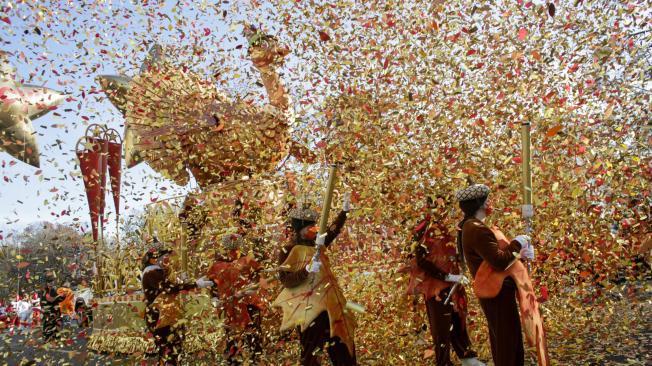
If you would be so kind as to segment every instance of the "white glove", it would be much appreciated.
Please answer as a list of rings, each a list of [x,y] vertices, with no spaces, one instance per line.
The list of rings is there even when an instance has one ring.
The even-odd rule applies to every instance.
[[[324,234],[318,235],[315,241],[315,242],[317,246],[321,246],[325,245],[325,242],[326,236],[329,234],[325,233]]]
[[[305,267],[306,271],[307,271],[310,273],[316,273],[320,271],[322,264],[320,261],[316,260],[314,260]]]
[[[214,286],[214,282],[211,280],[205,277],[199,278],[196,282],[197,287],[201,289],[202,288],[209,288]]]
[[[533,260],[535,256],[535,252],[533,247],[534,246],[530,245],[529,246],[522,249],[521,248],[520,254],[521,258],[527,259],[529,260]]]
[[[238,298],[242,298],[242,297],[254,295],[257,292],[254,290],[244,290],[246,291],[241,291],[237,293],[236,293],[235,297]]]
[[[522,250],[532,246],[531,242],[531,238],[527,235],[520,235],[513,239],[520,243],[521,247]]]
[[[345,212],[349,212],[351,208],[351,194],[350,192],[346,192],[343,197],[343,203],[342,210]]]
[[[181,272],[178,276],[179,281],[184,282],[188,280],[188,276],[186,272]]]
[[[463,275],[447,274],[444,281],[448,282],[459,283],[463,285],[465,285],[469,284],[469,281],[467,277]]]

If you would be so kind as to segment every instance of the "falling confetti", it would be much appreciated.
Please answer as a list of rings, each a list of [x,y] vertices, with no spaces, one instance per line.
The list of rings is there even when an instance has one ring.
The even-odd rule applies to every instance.
[[[344,232],[328,256],[346,298],[363,305],[366,313],[356,315],[356,351],[360,365],[410,365],[431,362],[434,353],[420,301],[404,295],[408,277],[396,271],[407,261],[412,226],[420,220],[426,196],[445,196],[451,209],[446,226],[454,236],[459,213],[450,196],[470,179],[491,185],[496,213],[489,219],[511,236],[521,233],[521,123],[531,123],[535,258],[531,275],[542,305],[551,358],[558,364],[649,364],[649,281],[652,163],[650,125],[650,7],[644,0],[625,3],[538,1],[493,2],[393,1],[338,2],[272,0],[239,2],[7,2],[0,6],[0,50],[2,54],[0,97],[3,131],[0,193],[2,248],[0,278],[15,287],[18,278],[36,288],[46,266],[56,265],[64,276],[81,271],[96,288],[96,306],[112,316],[103,323],[107,331],[122,319],[138,322],[139,259],[153,235],[187,252],[174,257],[175,276],[197,278],[207,274],[222,234],[245,234],[245,248],[261,264],[269,302],[281,291],[273,271],[276,252],[283,244],[287,208],[303,201],[319,206],[328,163],[342,164],[342,182],[334,201],[350,190],[354,207]],[[91,241],[83,179],[73,146],[93,122],[122,131],[128,167],[122,169],[118,226],[108,226],[105,244]],[[208,364],[225,349],[221,319],[204,294],[187,296],[188,351]],[[153,340],[142,332],[107,336],[97,331],[83,338],[89,350],[59,353],[66,363],[101,355],[105,360],[142,359]],[[263,315],[266,364],[293,364],[298,358],[296,334],[279,333],[280,314],[271,310]],[[74,231],[81,259],[74,258],[58,238],[42,236],[44,252],[18,249],[31,222],[50,221]],[[490,357],[485,320],[475,299],[470,299],[470,338],[484,361]],[[132,305],[114,316],[108,289]],[[107,205],[106,222],[115,222],[116,212]],[[4,286],[0,293],[5,299],[16,289]]]

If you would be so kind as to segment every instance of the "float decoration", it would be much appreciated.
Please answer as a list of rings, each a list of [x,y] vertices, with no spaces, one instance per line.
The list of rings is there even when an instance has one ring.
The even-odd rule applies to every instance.
[[[103,204],[104,200],[102,196],[104,192],[102,185],[104,172],[103,169],[105,166],[103,162],[103,144],[100,139],[86,135],[79,139],[76,148],[76,154],[78,158],[86,193],[90,214],[92,233],[94,241],[98,241],[99,237],[99,227],[103,210]]]
[[[122,140],[118,132],[114,129],[108,129],[105,136],[108,146],[108,151],[107,160],[109,179],[117,221],[120,213],[120,200],[122,164]]]
[[[35,167],[40,167],[39,150],[36,140],[36,133],[31,122],[55,109],[57,105],[61,104],[66,96],[62,93],[45,87],[30,85],[23,85],[15,80],[16,76],[16,69],[8,62],[7,53],[0,51],[0,148],[15,158]]]
[[[125,116],[128,108],[127,103],[126,96],[130,89],[131,85],[132,79],[126,76],[120,75],[99,75],[96,79],[102,90],[107,96],[112,104]],[[138,137],[134,130],[129,127],[129,125],[125,125],[123,142],[124,144],[125,163],[128,169],[143,161],[135,147]],[[155,44],[150,50],[148,55],[141,66],[140,71],[141,73],[149,68],[153,65],[159,63],[163,56],[161,46]]]

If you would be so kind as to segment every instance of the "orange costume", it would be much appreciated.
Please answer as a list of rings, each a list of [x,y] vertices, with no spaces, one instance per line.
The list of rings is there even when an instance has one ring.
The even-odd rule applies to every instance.
[[[263,290],[265,286],[259,279],[260,264],[251,256],[240,256],[238,250],[243,244],[242,236],[236,234],[228,234],[223,237],[222,246],[228,253],[225,257],[218,254],[218,258],[208,271],[208,277],[214,284],[211,293],[216,297],[221,298],[219,311],[224,317],[224,325],[226,337],[225,360],[227,365],[257,364],[258,358],[263,353],[262,344],[262,311],[265,307]]]
[[[519,260],[515,259],[505,271],[499,271],[492,267],[485,261],[482,262],[476,273],[474,280],[474,291],[479,299],[487,299],[497,297],[501,289],[504,281],[506,277],[511,277],[516,284],[517,290],[517,298],[519,303],[521,320],[528,344],[536,348],[538,363],[541,366],[548,366],[550,362],[548,354],[545,332],[543,325],[543,319],[539,311],[539,305],[528,272],[523,263]],[[499,246],[503,249],[509,247],[509,242],[501,231],[494,226],[492,229],[498,241]]]
[[[214,290],[218,292],[219,296],[223,299],[222,308],[225,314],[225,322],[229,327],[244,330],[248,325],[252,323],[252,317],[247,307],[253,306],[261,310],[265,308],[264,298],[258,285],[251,285],[256,276],[256,272],[260,269],[260,265],[256,260],[249,256],[244,256],[232,261],[216,261],[209,270],[208,276],[215,284]]]
[[[354,336],[355,320],[346,308],[347,302],[330,267],[329,259],[325,252],[340,232],[346,219],[346,211],[342,211],[328,230],[324,245],[319,253],[320,267],[314,272],[307,272],[306,267],[311,263],[316,251],[313,240],[300,237],[299,229],[313,231],[316,213],[308,218],[299,218],[302,214],[297,214],[293,218],[293,226],[297,234],[279,255],[279,275],[284,288],[272,304],[282,309],[283,318],[280,330],[283,331],[298,327],[300,331],[300,338],[302,351],[300,363],[304,366],[314,366],[320,364],[315,354],[316,350],[328,344],[327,350],[332,363],[336,366],[351,366],[357,364],[355,354]]]
[[[355,320],[345,311],[346,301],[334,275],[331,270],[328,257],[322,249],[320,256],[322,265],[319,271],[298,286],[291,288],[285,288],[274,301],[273,305],[281,308],[283,312],[283,320],[281,326],[281,331],[299,326],[303,332],[323,311],[328,312],[331,337],[339,337],[348,348],[350,353],[354,355],[353,339]],[[310,246],[297,245],[292,248],[287,258],[281,266],[284,270],[294,272],[302,270],[310,263],[316,249]]]
[[[452,283],[444,281],[443,278],[446,274],[451,273],[458,274],[459,270],[457,262],[457,256],[454,238],[447,233],[445,228],[438,224],[433,224],[429,216],[414,229],[416,235],[422,234],[419,240],[420,245],[425,247],[426,254],[424,258],[427,262],[431,263],[441,275],[436,275],[423,266],[423,264],[418,255],[411,259],[409,265],[402,270],[410,272],[410,279],[407,290],[408,294],[415,295],[423,294],[426,299],[434,297],[439,298],[441,292],[445,289],[451,287]]]
[[[444,366],[452,365],[450,354],[451,346],[461,360],[474,358],[478,355],[473,351],[466,327],[466,312],[468,302],[464,288],[460,283],[452,290],[453,283],[446,281],[447,275],[460,273],[459,257],[457,252],[455,240],[442,223],[434,222],[428,213],[424,220],[419,223],[414,230],[414,240],[418,243],[414,251],[414,256],[408,265],[398,271],[403,272],[408,272],[410,276],[407,293],[411,295],[419,295],[423,293],[435,352],[435,365]],[[449,292],[453,291],[448,302]]]

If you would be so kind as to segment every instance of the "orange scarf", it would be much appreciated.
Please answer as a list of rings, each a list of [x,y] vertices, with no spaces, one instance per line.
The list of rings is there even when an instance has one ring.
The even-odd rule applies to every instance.
[[[74,292],[68,288],[62,287],[57,289],[57,294],[65,298],[59,305],[62,315],[74,315]]]

